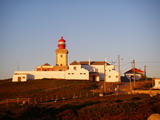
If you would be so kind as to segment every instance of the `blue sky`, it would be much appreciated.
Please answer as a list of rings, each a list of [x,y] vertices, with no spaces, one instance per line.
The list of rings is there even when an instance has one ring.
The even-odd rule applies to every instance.
[[[160,77],[160,26],[160,0],[13,0],[0,0],[0,73],[0,79],[12,77],[12,75],[17,69],[18,64],[19,66],[19,70],[33,70],[37,65],[41,65],[47,62],[52,65],[55,65],[55,50],[57,47],[57,42],[60,38],[60,36],[64,36],[64,38],[67,42],[67,48],[69,51],[69,63],[75,60],[80,61],[91,59],[92,60],[102,61],[106,58],[109,63],[112,61],[116,62],[118,54],[120,55],[123,60],[121,60],[121,70],[122,76],[125,71],[130,69],[132,60],[136,60],[136,67],[143,70],[145,64],[147,67],[147,75],[150,77]],[[115,63],[116,67],[117,63]]]

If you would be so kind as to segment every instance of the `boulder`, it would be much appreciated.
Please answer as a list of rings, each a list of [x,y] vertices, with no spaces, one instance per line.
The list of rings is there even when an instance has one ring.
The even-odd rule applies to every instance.
[[[160,120],[160,114],[153,114],[149,116],[148,120]]]

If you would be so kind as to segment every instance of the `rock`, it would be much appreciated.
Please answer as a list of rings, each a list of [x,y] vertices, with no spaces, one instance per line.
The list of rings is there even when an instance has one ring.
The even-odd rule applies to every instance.
[[[102,97],[103,95],[103,93],[99,93],[99,96]]]
[[[153,114],[149,116],[148,120],[160,120],[160,114]]]

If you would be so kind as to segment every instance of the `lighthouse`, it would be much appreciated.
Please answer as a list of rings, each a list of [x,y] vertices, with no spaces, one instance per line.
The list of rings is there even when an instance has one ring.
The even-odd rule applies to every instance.
[[[63,37],[62,35],[61,37],[58,41],[58,47],[55,52],[56,52],[56,65],[54,66],[54,70],[57,71],[64,71],[68,69],[68,50],[66,48],[66,42]]]

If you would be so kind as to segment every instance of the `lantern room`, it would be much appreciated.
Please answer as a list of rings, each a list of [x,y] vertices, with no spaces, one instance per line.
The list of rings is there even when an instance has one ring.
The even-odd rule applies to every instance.
[[[58,49],[65,49],[66,45],[65,44],[66,41],[62,38],[64,37],[62,35],[59,41],[58,39]]]

